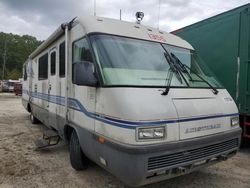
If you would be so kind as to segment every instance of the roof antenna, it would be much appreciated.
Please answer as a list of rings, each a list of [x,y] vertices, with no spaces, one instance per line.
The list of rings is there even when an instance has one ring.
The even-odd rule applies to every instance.
[[[135,17],[136,15],[137,22],[135,23],[140,24],[141,24],[141,22],[144,16],[144,13],[142,12],[136,12]]]
[[[159,31],[159,27],[160,15],[160,10],[161,4],[161,0],[159,0],[158,14],[158,29]]]

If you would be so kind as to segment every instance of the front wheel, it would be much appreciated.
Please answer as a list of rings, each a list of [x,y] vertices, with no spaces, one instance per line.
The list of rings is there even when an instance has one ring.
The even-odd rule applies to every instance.
[[[83,170],[87,168],[89,162],[87,157],[83,154],[79,141],[77,134],[75,130],[72,131],[69,144],[69,147],[70,160],[72,167],[76,170]]]

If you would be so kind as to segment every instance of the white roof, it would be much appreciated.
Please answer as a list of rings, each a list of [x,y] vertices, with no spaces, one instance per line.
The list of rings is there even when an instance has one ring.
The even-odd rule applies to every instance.
[[[80,17],[77,19],[80,25],[82,26],[86,33],[91,33],[95,32],[100,33],[104,33],[116,35],[129,37],[160,42],[193,50],[193,47],[187,42],[179,37],[169,33],[162,31],[160,31],[157,29],[143,25],[143,21],[142,20],[142,24],[135,23],[118,20],[100,17],[89,16],[87,17]]]

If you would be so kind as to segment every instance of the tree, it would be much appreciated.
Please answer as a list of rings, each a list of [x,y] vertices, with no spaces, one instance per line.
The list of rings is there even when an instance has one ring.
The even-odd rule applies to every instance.
[[[22,77],[22,72],[18,69],[12,69],[11,71],[7,73],[7,75],[8,79],[17,80]]]
[[[0,67],[1,71],[0,74],[0,78],[7,79],[13,79],[17,77],[21,77],[23,63],[27,60],[28,57],[42,42],[38,40],[34,37],[33,36],[25,35],[21,36],[10,33],[11,34],[0,32]],[[4,76],[3,72],[5,72]]]

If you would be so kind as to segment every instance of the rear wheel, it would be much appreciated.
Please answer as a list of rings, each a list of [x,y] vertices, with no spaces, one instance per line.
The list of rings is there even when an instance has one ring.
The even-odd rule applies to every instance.
[[[39,122],[39,121],[31,112],[30,117],[32,124],[38,124]]]
[[[77,134],[75,130],[73,130],[71,134],[69,145],[70,160],[72,167],[76,170],[83,170],[87,168],[88,166],[89,161],[87,157],[86,157],[82,151]]]

